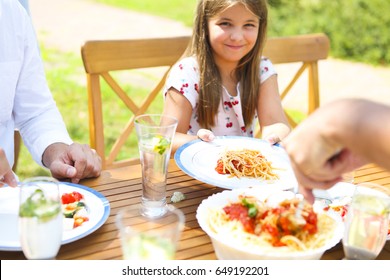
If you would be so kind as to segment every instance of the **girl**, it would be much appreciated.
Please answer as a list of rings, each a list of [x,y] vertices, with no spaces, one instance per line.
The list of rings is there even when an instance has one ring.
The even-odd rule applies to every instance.
[[[178,124],[172,150],[175,151],[186,142],[199,138],[204,141],[212,141],[215,135],[237,135],[253,137],[253,132],[257,117],[260,124],[263,138],[269,140],[272,144],[278,142],[286,136],[290,130],[287,119],[282,108],[275,71],[270,61],[261,57],[264,44],[267,24],[267,5],[266,0],[199,0],[192,38],[186,56],[173,67],[166,82],[164,92],[165,99],[164,112],[177,118]]]

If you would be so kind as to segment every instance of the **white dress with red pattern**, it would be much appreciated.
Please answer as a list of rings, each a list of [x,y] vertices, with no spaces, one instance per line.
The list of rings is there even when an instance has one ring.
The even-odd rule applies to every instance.
[[[197,61],[194,57],[186,57],[177,63],[172,69],[168,77],[163,91],[164,97],[170,88],[174,88],[185,96],[192,106],[192,114],[189,128],[187,134],[196,135],[198,130],[201,128],[197,120],[197,110],[199,95],[198,96],[199,78],[199,69]],[[231,96],[227,90],[223,87],[222,96],[222,101],[219,107],[218,113],[216,117],[216,125],[210,129],[217,136],[246,136],[253,137],[253,133],[254,127],[257,122],[257,116],[254,116],[254,120],[250,129],[246,129],[243,120],[239,84],[237,86],[237,96]],[[260,68],[261,77],[260,78],[261,82],[263,82],[271,76],[277,74],[270,60],[266,58],[262,58]]]

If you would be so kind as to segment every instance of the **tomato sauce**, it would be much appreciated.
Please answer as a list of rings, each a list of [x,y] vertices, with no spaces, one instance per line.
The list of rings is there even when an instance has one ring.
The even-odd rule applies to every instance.
[[[228,215],[231,220],[236,220],[240,221],[243,226],[245,231],[249,233],[254,233],[255,225],[255,218],[253,218],[249,217],[248,212],[248,208],[244,206],[240,203],[234,203],[230,205],[223,208],[223,209],[227,215]]]
[[[239,203],[233,203],[224,207],[223,210],[228,216],[230,220],[237,220],[242,224],[245,232],[255,234],[268,233],[271,237],[271,244],[275,247],[287,246],[281,240],[282,237],[288,235],[296,235],[301,232],[311,235],[317,233],[318,229],[317,225],[318,221],[317,214],[312,210],[314,209],[308,207],[303,209],[302,215],[306,222],[304,225],[300,225],[295,222],[295,213],[298,202],[284,201],[277,207],[273,208],[263,209],[263,213],[259,213],[254,217],[249,217],[249,208],[248,208],[244,200]]]

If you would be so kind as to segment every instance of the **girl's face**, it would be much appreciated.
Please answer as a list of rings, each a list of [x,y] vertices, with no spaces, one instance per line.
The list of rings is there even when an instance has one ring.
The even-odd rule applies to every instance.
[[[242,4],[237,4],[226,9],[219,14],[211,18],[208,23],[209,35],[209,39],[215,60],[218,66],[220,67],[224,65],[233,63],[237,64],[241,58],[242,58],[251,51],[255,44],[258,36],[259,19]]]

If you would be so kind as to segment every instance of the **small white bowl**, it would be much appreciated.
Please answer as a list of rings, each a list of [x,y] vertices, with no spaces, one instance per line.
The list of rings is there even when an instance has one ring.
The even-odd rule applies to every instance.
[[[315,249],[305,251],[293,252],[280,252],[280,250],[270,251],[269,248],[265,251],[260,251],[254,248],[245,248],[234,242],[234,240],[226,234],[218,234],[211,229],[208,223],[208,219],[209,209],[221,208],[230,203],[238,202],[240,195],[254,196],[263,201],[270,196],[276,201],[281,201],[285,198],[291,197],[291,192],[272,189],[267,189],[246,188],[242,189],[227,190],[213,195],[202,201],[197,210],[196,217],[200,226],[208,235],[212,242],[217,258],[221,260],[252,260],[256,259],[267,260],[285,260],[289,259],[300,260],[316,260],[320,259],[324,252],[339,243],[343,235],[344,225],[339,215],[332,213],[323,213],[332,217],[336,222],[336,227],[332,238],[322,247]]]

